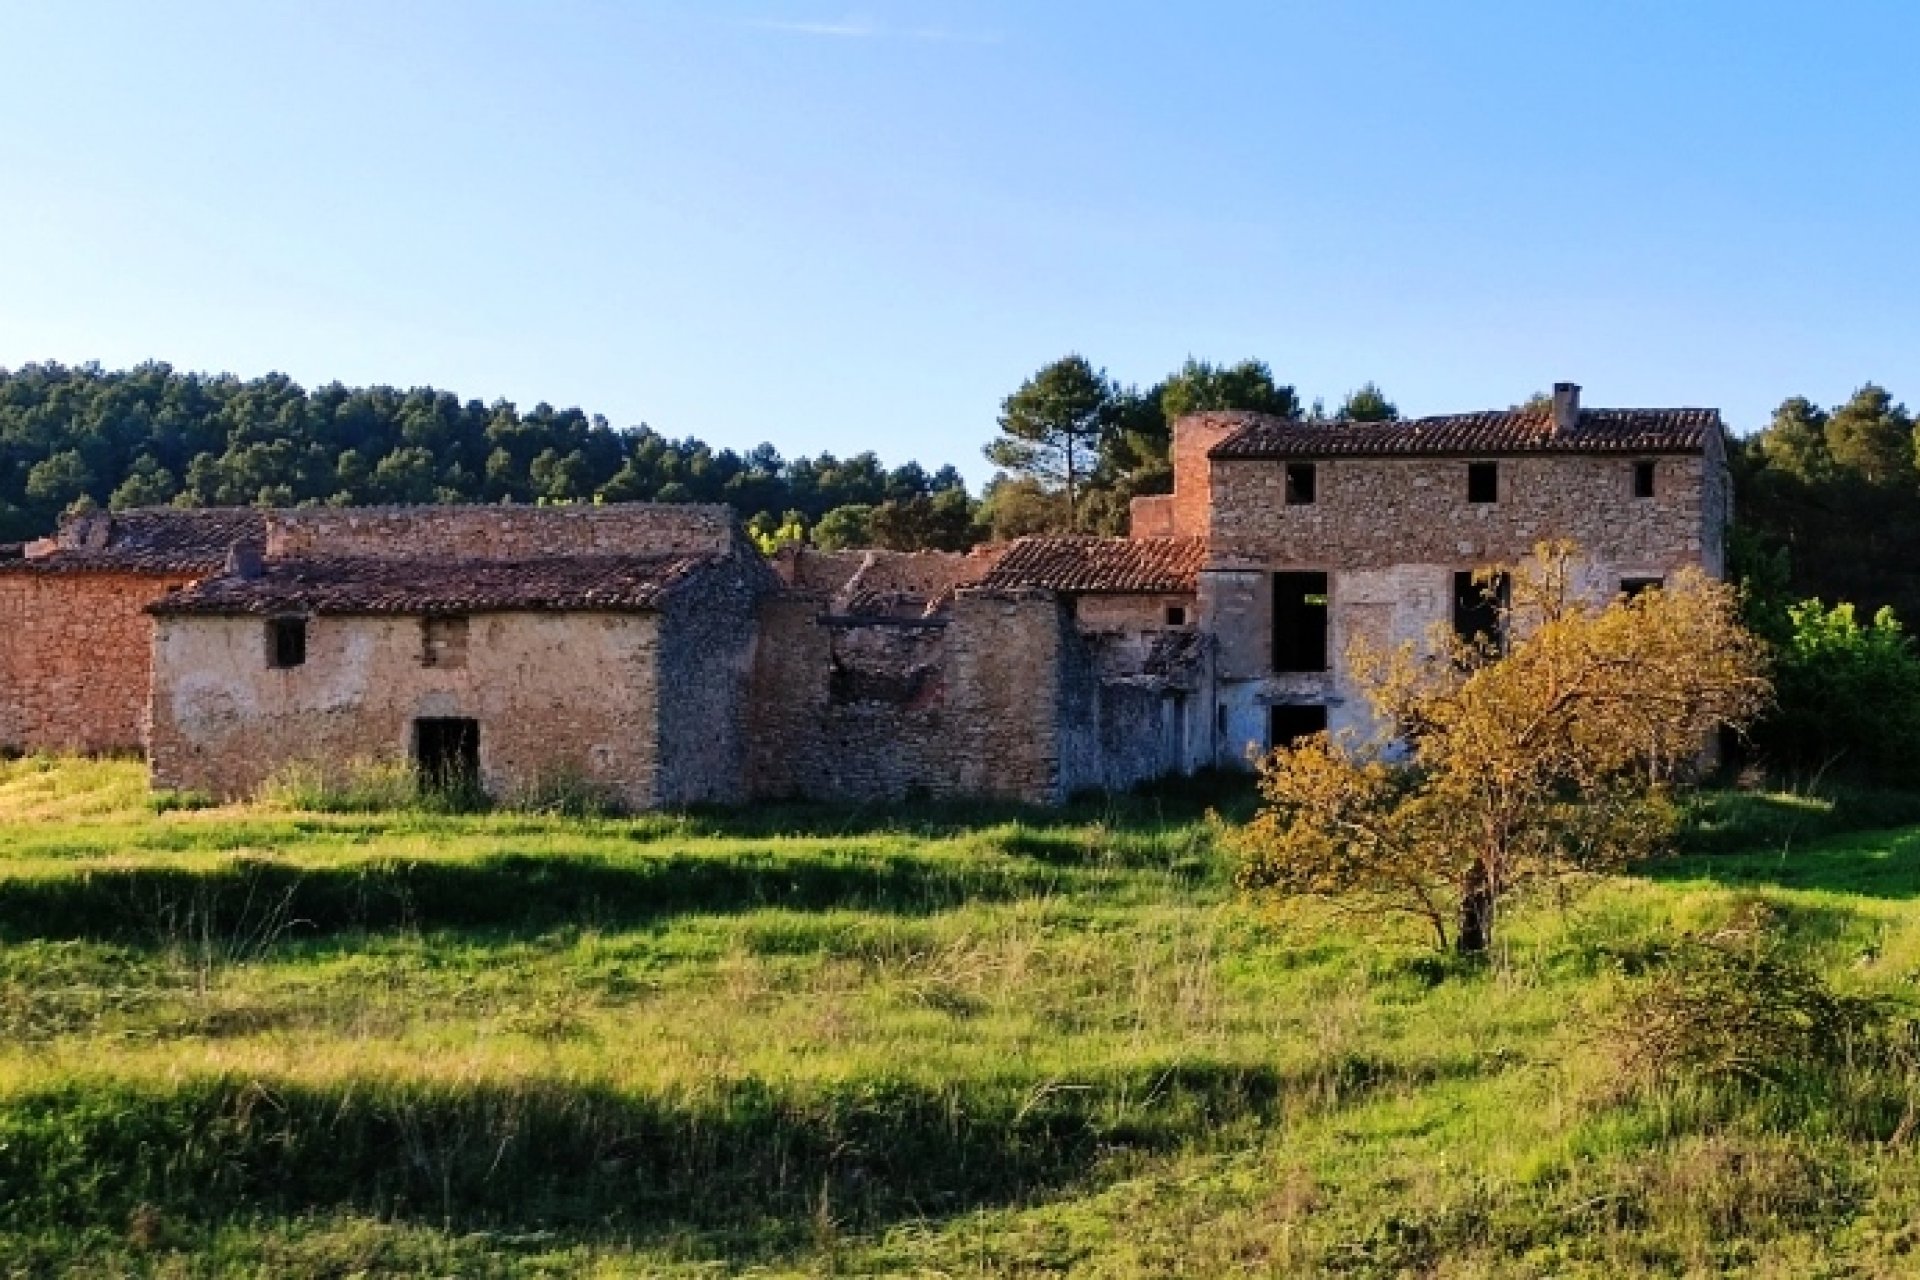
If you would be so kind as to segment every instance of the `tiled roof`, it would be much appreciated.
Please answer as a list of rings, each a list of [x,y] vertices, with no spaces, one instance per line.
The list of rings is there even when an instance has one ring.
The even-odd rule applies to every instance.
[[[1029,537],[1016,540],[979,585],[987,589],[1037,588],[1068,593],[1182,593],[1197,590],[1197,576],[1206,561],[1205,540],[1197,538],[1130,539],[1093,537]]]
[[[1239,429],[1209,452],[1214,459],[1420,455],[1487,455],[1537,453],[1590,453],[1629,454],[1699,452],[1722,423],[1715,409],[1583,409],[1573,430],[1556,433],[1551,409],[1543,407],[1382,422],[1317,422],[1247,413],[1221,413],[1205,415],[1215,425],[1238,425]]]
[[[46,554],[38,554],[39,545],[29,547],[23,559],[3,559],[5,570],[43,573],[112,572],[191,574],[214,572],[224,566],[229,549],[236,543],[260,544],[265,538],[266,513],[256,509],[211,509],[147,508],[114,513],[73,517],[64,522]]]
[[[259,577],[224,576],[206,579],[160,600],[150,611],[162,614],[407,614],[527,611],[636,611],[653,609],[703,570],[726,562],[729,557],[688,555],[582,556],[513,561],[497,560],[433,561],[361,558],[325,558],[267,561]]]

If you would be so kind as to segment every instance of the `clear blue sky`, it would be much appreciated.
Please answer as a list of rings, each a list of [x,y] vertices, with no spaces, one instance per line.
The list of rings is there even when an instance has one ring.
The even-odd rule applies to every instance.
[[[0,2],[0,363],[164,360],[184,368],[450,388],[465,397],[572,405],[723,444],[957,462],[977,481],[999,400],[1040,363],[1078,349],[1126,381],[1149,382],[1187,357],[1262,357],[1311,399],[1375,378],[1410,414],[1507,405],[1559,378],[1584,382],[1590,404],[1716,404],[1748,430],[1788,393],[1835,401],[1869,377],[1920,400],[1919,4],[1694,0],[1173,4],[798,0],[112,4]]]

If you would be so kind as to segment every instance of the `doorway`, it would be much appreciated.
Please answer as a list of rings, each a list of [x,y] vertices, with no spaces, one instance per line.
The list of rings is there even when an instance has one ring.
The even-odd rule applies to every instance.
[[[414,744],[414,761],[425,789],[449,794],[477,794],[480,788],[479,728],[477,720],[462,718],[424,718],[415,721]]]

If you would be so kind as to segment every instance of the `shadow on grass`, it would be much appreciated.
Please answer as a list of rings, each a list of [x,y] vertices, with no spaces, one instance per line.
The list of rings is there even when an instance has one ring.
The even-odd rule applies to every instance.
[[[748,1079],[678,1095],[625,1093],[550,1079],[501,1085],[360,1079],[324,1086],[214,1078],[166,1084],[87,1082],[12,1098],[0,1113],[0,1228],[23,1232],[117,1227],[141,1211],[202,1224],[337,1208],[458,1229],[569,1230],[589,1238],[695,1232],[778,1249],[802,1242],[821,1220],[858,1229],[1023,1202],[1127,1171],[1131,1160],[1210,1141],[1224,1128],[1271,1118],[1288,1097],[1309,1108],[1347,1105],[1388,1084],[1394,1072],[1380,1063],[1341,1060],[1290,1078],[1265,1065],[1200,1061],[1062,1081],[992,1078],[936,1087],[873,1078],[802,1092]]]
[[[1023,863],[963,864],[903,855],[843,859],[782,855],[665,856],[616,862],[589,857],[503,855],[459,861],[373,861],[334,867],[299,867],[269,860],[239,859],[212,870],[141,866],[0,881],[0,940],[97,940],[132,944],[207,943],[258,950],[274,942],[350,931],[406,929],[541,933],[563,925],[612,928],[636,926],[679,914],[736,913],[765,908],[804,910],[852,909],[910,915],[933,913],[971,902],[998,901],[1063,891],[1079,882],[1071,872]]]

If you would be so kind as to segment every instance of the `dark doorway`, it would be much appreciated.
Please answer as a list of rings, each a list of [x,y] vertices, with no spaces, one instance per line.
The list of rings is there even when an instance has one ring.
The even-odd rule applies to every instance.
[[[1510,603],[1511,587],[1509,575],[1503,573],[1476,581],[1475,572],[1465,571],[1454,574],[1453,624],[1456,634],[1464,641],[1500,652],[1505,651],[1505,615]]]
[[[1325,732],[1328,726],[1328,711],[1324,705],[1279,704],[1270,707],[1270,747],[1291,747],[1310,735]]]
[[[415,722],[414,759],[424,788],[452,794],[473,794],[479,792],[479,726],[477,720],[458,718],[423,718]]]
[[[1328,599],[1329,581],[1327,573],[1283,572],[1274,575],[1273,667],[1276,672],[1316,672],[1326,670],[1328,665]]]

